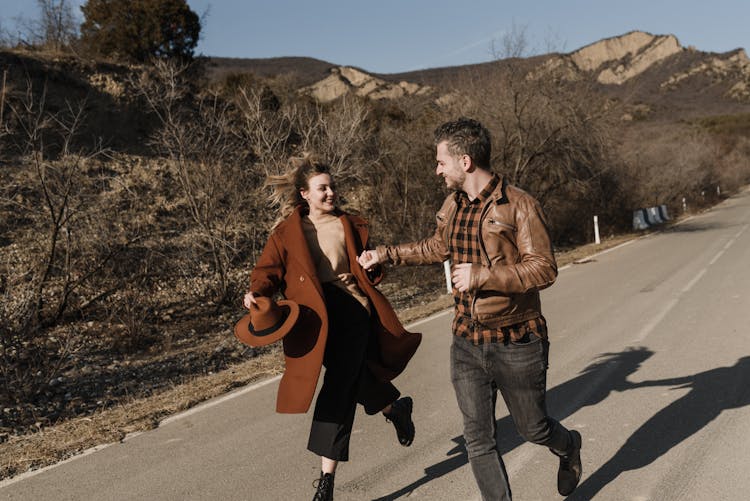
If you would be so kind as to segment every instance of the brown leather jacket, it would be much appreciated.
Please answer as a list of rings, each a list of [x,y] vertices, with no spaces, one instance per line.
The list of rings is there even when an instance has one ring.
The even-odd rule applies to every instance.
[[[471,310],[472,318],[492,328],[504,327],[535,318],[542,314],[538,291],[551,285],[557,276],[557,268],[544,215],[540,205],[532,196],[517,187],[509,185],[504,178],[482,207],[479,233],[482,263],[472,265],[470,290],[473,296]],[[376,248],[380,261],[395,264],[427,264],[441,262],[450,258],[449,241],[450,233],[457,210],[456,193],[452,193],[445,200],[437,215],[437,229],[432,236],[417,242],[392,246],[380,246]]]

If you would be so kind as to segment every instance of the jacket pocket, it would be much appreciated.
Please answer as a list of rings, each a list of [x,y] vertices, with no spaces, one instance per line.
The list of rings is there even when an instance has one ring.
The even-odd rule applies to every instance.
[[[507,223],[495,218],[488,218],[487,221],[488,225],[490,225],[490,228],[497,229],[504,229],[513,232],[517,231],[515,225]]]

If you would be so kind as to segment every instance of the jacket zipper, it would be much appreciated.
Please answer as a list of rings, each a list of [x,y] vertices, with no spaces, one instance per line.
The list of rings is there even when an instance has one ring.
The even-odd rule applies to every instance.
[[[493,219],[489,219],[488,222],[489,224],[506,228],[512,231],[515,231],[515,227],[509,224],[499,221]]]
[[[496,201],[492,197],[485,205],[480,216],[480,223],[478,229],[478,238],[480,246],[480,250],[487,264],[488,268],[492,265],[482,236],[482,228],[487,214],[491,205]],[[472,297],[471,312],[472,321],[476,319],[476,305],[477,295],[475,291]]]

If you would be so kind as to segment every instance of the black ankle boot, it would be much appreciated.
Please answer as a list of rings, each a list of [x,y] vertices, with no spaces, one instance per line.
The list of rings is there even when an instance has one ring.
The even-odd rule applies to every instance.
[[[389,422],[392,422],[396,430],[399,443],[404,446],[410,446],[414,440],[415,432],[415,428],[412,419],[413,402],[411,397],[403,397],[394,402],[391,406],[390,413],[384,415]]]
[[[317,490],[312,501],[333,501],[334,479],[334,473],[325,473],[321,472],[320,478],[313,482],[313,486],[317,486]]]

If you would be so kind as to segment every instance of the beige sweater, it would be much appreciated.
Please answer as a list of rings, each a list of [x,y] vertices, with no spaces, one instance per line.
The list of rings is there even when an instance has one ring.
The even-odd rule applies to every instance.
[[[353,275],[350,271],[350,267],[346,250],[344,228],[339,218],[331,214],[325,214],[318,216],[304,216],[302,220],[305,237],[317,270],[317,275],[321,283],[331,283],[345,290],[356,299],[370,312],[370,307],[368,299],[360,290]]]

